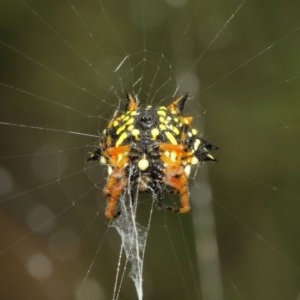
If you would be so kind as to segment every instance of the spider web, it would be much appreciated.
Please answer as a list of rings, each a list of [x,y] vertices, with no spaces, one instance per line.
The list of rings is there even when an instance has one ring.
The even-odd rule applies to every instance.
[[[299,130],[298,78],[299,26],[296,3],[234,1],[229,3],[207,1],[192,3],[183,0],[171,1],[60,1],[59,2],[21,1],[2,1],[0,48],[3,63],[0,80],[0,127],[2,140],[0,162],[1,226],[0,260],[2,265],[0,291],[4,299],[228,299],[298,299],[300,271],[298,220],[298,198],[299,160],[297,155]],[[194,115],[195,127],[204,129],[205,137],[220,147],[218,164],[200,167],[190,179],[192,213],[187,216],[173,215],[157,209],[151,195],[136,195],[133,202],[126,190],[119,201],[121,217],[110,223],[104,218],[105,202],[102,191],[107,173],[96,163],[86,163],[86,154],[97,145],[99,135],[115,111],[123,109],[125,92],[135,93],[141,104],[166,104],[176,95],[189,92],[190,98],[186,105],[186,114]],[[165,204],[179,205],[177,197],[166,193]]]

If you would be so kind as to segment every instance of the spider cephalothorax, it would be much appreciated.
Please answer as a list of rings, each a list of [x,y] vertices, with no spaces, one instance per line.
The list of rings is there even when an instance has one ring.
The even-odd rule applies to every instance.
[[[120,114],[116,113],[102,134],[100,141],[100,145],[93,153],[89,153],[88,160],[99,160],[101,164],[108,165],[108,176],[106,185],[103,192],[107,198],[106,217],[110,219],[115,216],[115,209],[118,198],[126,187],[130,187],[131,191],[150,192],[157,200],[159,205],[162,205],[163,194],[166,187],[180,194],[181,208],[168,208],[173,211],[183,213],[190,211],[188,184],[188,178],[190,174],[192,165],[198,165],[200,161],[212,161],[216,159],[208,152],[217,148],[203,139],[192,125],[192,116],[182,116],[183,108],[188,95],[180,96],[167,106],[154,107],[150,106],[138,106],[136,99],[128,94],[126,111]]]

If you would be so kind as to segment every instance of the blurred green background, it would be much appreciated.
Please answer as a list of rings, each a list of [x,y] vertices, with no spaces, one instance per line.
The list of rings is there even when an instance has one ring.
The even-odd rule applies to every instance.
[[[300,40],[299,3],[295,1],[244,1],[231,1],[144,0],[120,1],[15,1],[1,0],[0,5],[0,130],[1,138],[0,169],[1,223],[0,248],[0,299],[112,299],[121,241],[103,215],[105,204],[102,194],[106,171],[97,165],[85,163],[86,154],[97,142],[96,136],[102,131],[115,109],[122,107],[125,92],[137,93],[142,103],[167,103],[177,89],[177,94],[189,92],[190,98],[185,112],[194,116],[196,126],[201,126],[207,139],[221,148],[216,154],[218,162],[199,169],[190,182],[192,213],[178,217],[155,209],[145,256],[144,277],[144,299],[249,299],[267,300],[298,299],[300,292],[299,156],[300,116],[299,88]],[[128,265],[118,299],[137,299],[133,284],[127,274],[130,269]],[[140,197],[141,215],[146,221],[150,207],[150,197]],[[166,195],[166,201],[175,202],[176,197]],[[218,253],[214,253],[215,239],[218,245]],[[79,135],[72,132],[84,133],[92,136]],[[218,274],[218,254],[221,259]]]

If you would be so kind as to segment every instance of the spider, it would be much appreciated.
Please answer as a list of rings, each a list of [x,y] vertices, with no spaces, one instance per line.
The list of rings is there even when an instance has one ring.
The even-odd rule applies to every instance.
[[[131,192],[135,191],[144,192],[151,192],[157,201],[158,206],[162,206],[164,192],[167,188],[172,192],[180,194],[180,208],[166,207],[173,212],[185,213],[190,211],[188,184],[188,178],[191,172],[191,167],[199,164],[200,161],[216,161],[209,151],[217,149],[217,147],[209,143],[201,137],[196,129],[192,127],[192,117],[182,115],[185,103],[188,97],[187,93],[177,98],[167,106],[154,107],[150,106],[139,106],[137,101],[132,95],[126,94],[127,104],[124,112],[119,114],[117,110],[100,137],[100,145],[94,151],[89,153],[87,160],[98,161],[102,164],[107,165],[108,176],[104,191],[107,201],[105,216],[109,219],[116,217],[115,209],[119,197],[126,187],[130,187]]]

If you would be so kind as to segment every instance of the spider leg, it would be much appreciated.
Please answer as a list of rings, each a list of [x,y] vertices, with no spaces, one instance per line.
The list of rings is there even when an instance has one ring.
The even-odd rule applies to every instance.
[[[171,186],[174,190],[179,192],[181,205],[179,209],[178,208],[168,207],[169,210],[176,212],[185,213],[190,211],[189,197],[188,186],[188,179],[183,167],[181,165],[181,159],[183,152],[182,146],[178,145],[168,144],[161,144],[159,148],[163,151],[172,151],[176,153],[175,159],[171,159],[171,158],[164,154],[161,155],[161,159],[164,163],[165,167],[164,172],[165,176],[164,177],[164,181],[167,185]]]
[[[170,166],[172,167],[167,167],[165,170],[165,183],[173,188],[177,191],[179,192],[180,198],[181,207],[179,208],[168,207],[168,209],[174,212],[185,213],[189,212],[190,210],[189,196],[188,185],[188,180],[183,168],[184,167],[178,166]]]
[[[111,218],[118,216],[115,213],[115,208],[117,203],[117,199],[124,190],[127,184],[127,179],[124,167],[128,161],[128,156],[123,154],[127,152],[129,148],[128,146],[121,146],[119,147],[115,147],[107,149],[105,153],[110,159],[110,164],[112,167],[112,172],[109,176],[106,185],[104,189],[104,194],[107,198],[107,204],[105,214],[108,219],[113,219]]]
[[[107,204],[106,208],[105,215],[108,219],[112,219],[116,216],[115,212],[115,208],[117,203],[117,200],[119,196],[123,191],[127,184],[127,180],[124,174],[124,173],[123,169],[118,168],[114,170],[113,171],[109,177],[106,185],[104,189],[104,194],[107,198]]]

